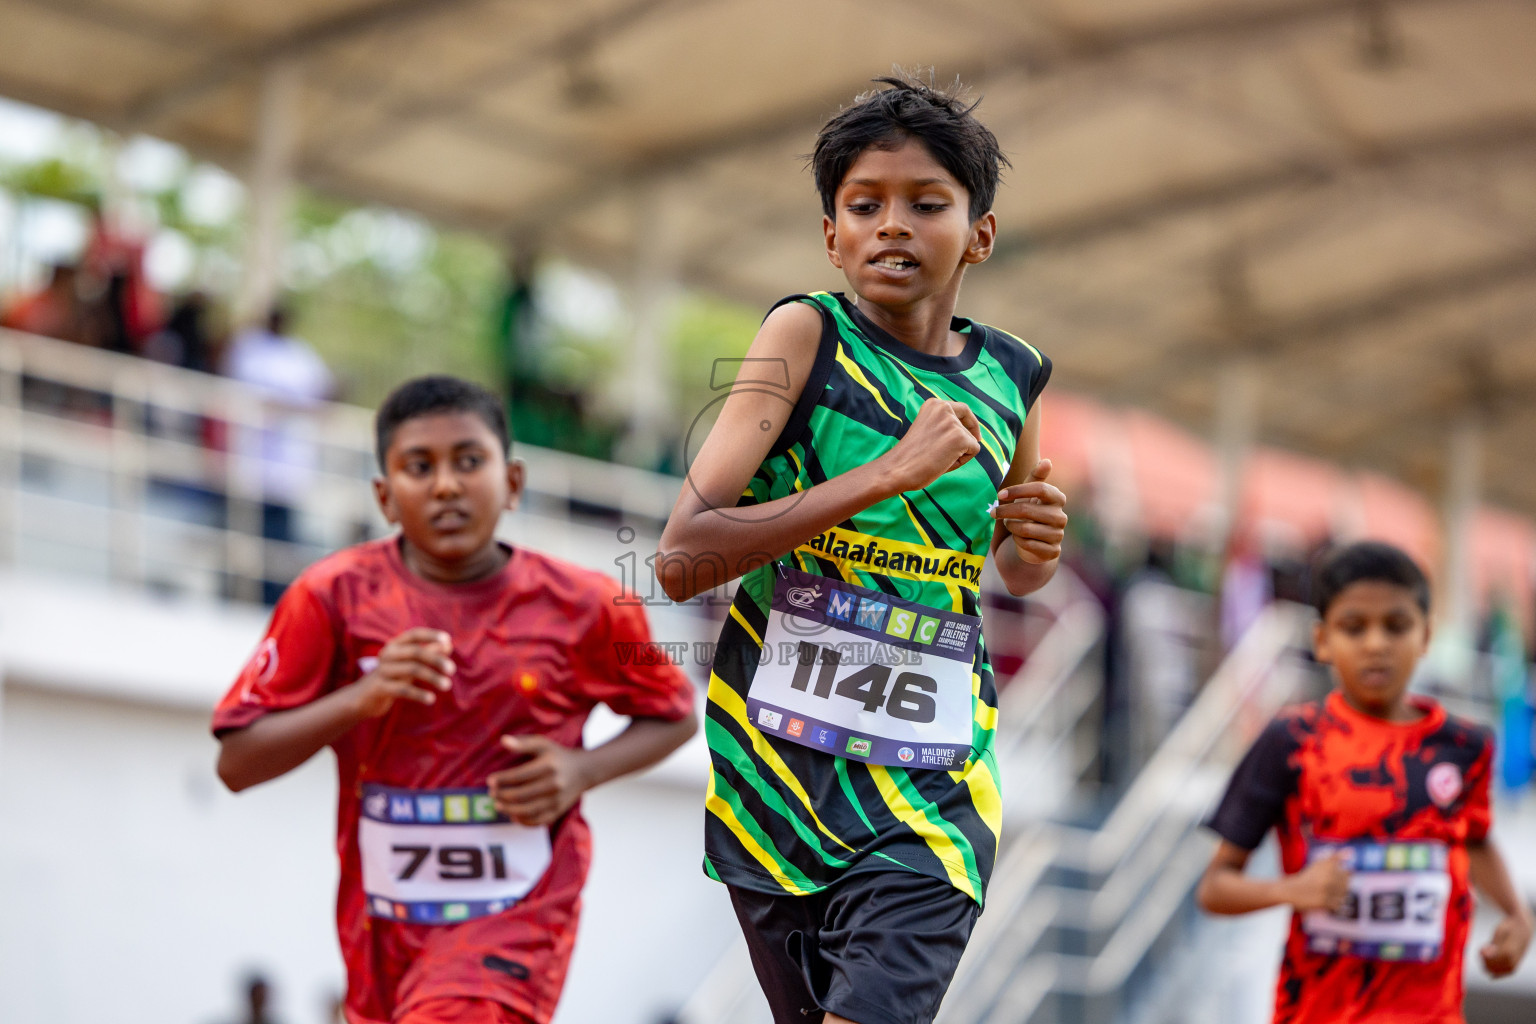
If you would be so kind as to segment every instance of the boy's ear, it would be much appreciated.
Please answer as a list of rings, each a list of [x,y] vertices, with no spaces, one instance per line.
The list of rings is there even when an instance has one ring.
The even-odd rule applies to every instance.
[[[1328,648],[1324,622],[1320,619],[1312,626],[1312,636],[1314,659],[1321,664],[1331,664],[1331,653]]]
[[[518,507],[525,484],[526,478],[526,467],[523,461],[512,457],[506,464],[506,468],[508,491],[507,510],[514,510]]]
[[[828,259],[835,268],[843,269],[841,257],[836,248],[836,226],[833,218],[824,215],[823,220],[824,235]]]
[[[971,239],[963,258],[964,263],[979,264],[989,258],[992,253],[996,238],[996,219],[993,212],[989,211],[973,224]]]
[[[381,474],[372,478],[372,486],[375,498],[379,508],[388,523],[392,525],[398,524],[398,512],[395,506],[390,486],[386,477]]]

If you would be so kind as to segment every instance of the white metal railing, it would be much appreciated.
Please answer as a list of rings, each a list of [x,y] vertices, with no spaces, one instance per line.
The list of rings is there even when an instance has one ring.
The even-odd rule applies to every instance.
[[[0,564],[86,573],[123,583],[249,600],[260,598],[263,580],[285,584],[308,560],[384,528],[367,482],[374,472],[371,411],[334,402],[298,410],[270,400],[258,390],[227,379],[23,333],[0,329]],[[564,519],[595,516],[654,538],[669,512],[681,482],[674,478],[519,444],[515,453],[529,466],[525,507],[531,515]],[[261,450],[258,441],[280,427],[296,438],[306,456],[302,494],[278,495],[267,478],[282,458]],[[269,540],[263,521],[270,505],[291,508],[297,520],[297,541]]]
[[[1037,821],[1005,846],[989,889],[988,904],[939,1016],[941,1024],[1027,1024],[1052,993],[1085,998],[1109,996],[1122,988],[1186,900],[1209,855],[1211,840],[1199,832],[1199,821],[1240,752],[1231,735],[1233,722],[1243,715],[1260,722],[1294,691],[1302,670],[1291,656],[1308,616],[1304,608],[1279,603],[1266,611],[1227,657],[1103,823],[1090,830]],[[1059,928],[1081,933],[1090,952],[1065,952],[1041,948],[1048,933]],[[1088,882],[1082,888],[1046,883],[1052,870],[1065,871]]]
[[[999,688],[999,713],[995,754],[1003,784],[1005,820],[1011,823],[1041,818],[1054,811],[1076,791],[1098,759],[1102,729],[1089,713],[1102,706],[1105,691],[1101,665],[1090,658],[1106,643],[1104,614],[1096,600],[1078,585],[1079,595],[1059,608],[1050,628],[1033,650],[1029,661]]]

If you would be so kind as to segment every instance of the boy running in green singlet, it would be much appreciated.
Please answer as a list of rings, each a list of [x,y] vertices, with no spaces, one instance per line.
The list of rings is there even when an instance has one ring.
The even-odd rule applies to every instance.
[[[662,538],[655,566],[668,595],[680,601],[739,576],[741,584],[720,635],[709,688],[707,731],[713,766],[707,798],[705,871],[727,885],[775,1021],[915,1024],[933,1019],[974,925],[996,854],[1001,811],[993,744],[997,697],[980,632],[979,577],[988,551],[1010,592],[1030,594],[1053,576],[1066,521],[1063,494],[1046,480],[1051,464],[1039,458],[1038,395],[1049,377],[1050,361],[1012,335],[953,315],[964,271],[989,257],[997,229],[991,206],[1003,159],[995,138],[953,94],[892,77],[823,126],[811,162],[823,204],[826,256],[844,273],[851,292],[790,296],[771,310],[692,469]]]

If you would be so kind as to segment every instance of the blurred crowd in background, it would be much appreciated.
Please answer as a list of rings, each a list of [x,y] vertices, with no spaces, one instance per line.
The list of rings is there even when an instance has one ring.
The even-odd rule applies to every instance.
[[[274,307],[263,320],[230,335],[215,329],[210,297],[199,288],[173,298],[160,294],[145,279],[143,242],[115,233],[93,207],[92,232],[83,257],[76,263],[53,263],[41,288],[21,294],[0,310],[0,326],[202,372],[219,373],[263,389],[293,404],[313,404],[333,397],[336,381],[322,358],[307,343],[290,333],[288,310]]]
[[[1073,508],[1063,560],[1090,590],[1105,614],[1107,635],[1103,650],[1105,691],[1098,777],[1111,793],[1122,792],[1196,697],[1219,663],[1270,603],[1278,600],[1310,605],[1311,570],[1336,539],[1324,535],[1303,546],[1269,545],[1239,539],[1222,549],[1165,534],[1113,538],[1090,503]],[[1499,779],[1506,793],[1528,788],[1533,778],[1533,679],[1526,638],[1536,631],[1536,621],[1519,621],[1521,594],[1494,592],[1480,605],[1470,644],[1449,637],[1434,645],[1416,686],[1457,707],[1477,706],[1479,717],[1494,719],[1499,735]],[[1318,696],[1333,684],[1320,665],[1313,676]]]

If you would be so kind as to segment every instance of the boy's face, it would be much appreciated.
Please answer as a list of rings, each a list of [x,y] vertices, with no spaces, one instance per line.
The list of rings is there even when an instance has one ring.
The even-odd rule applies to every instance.
[[[502,510],[515,508],[524,482],[522,464],[508,461],[500,440],[480,416],[469,412],[445,412],[408,419],[397,427],[385,455],[385,474],[374,481],[376,497],[388,522],[400,525],[405,539],[434,577],[447,580],[475,575],[482,560],[496,555],[494,535]]]
[[[1345,697],[1355,708],[1380,717],[1393,717],[1401,708],[1416,665],[1428,648],[1430,626],[1411,589],[1387,582],[1372,580],[1352,583],[1341,590],[1314,629],[1314,649],[1318,661],[1332,666]]]
[[[990,255],[995,234],[995,218],[990,211],[973,223],[968,212],[969,194],[919,141],[909,139],[894,149],[867,148],[850,167],[835,195],[834,217],[823,217],[828,259],[844,273],[852,290],[867,301],[892,309],[909,308],[927,297],[947,292],[957,294],[964,265],[983,262]]]

